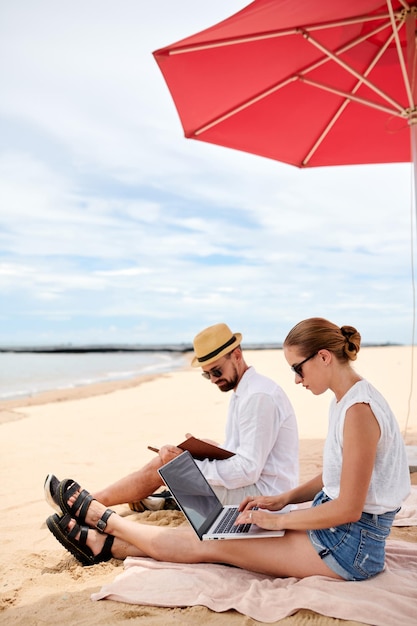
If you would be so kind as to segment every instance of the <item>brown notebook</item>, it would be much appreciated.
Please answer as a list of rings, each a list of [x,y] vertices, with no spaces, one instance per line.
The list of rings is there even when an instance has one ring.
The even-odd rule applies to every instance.
[[[191,437],[176,446],[184,450],[188,450],[195,459],[202,460],[207,458],[211,460],[223,460],[232,457],[235,453],[204,441],[194,437]]]

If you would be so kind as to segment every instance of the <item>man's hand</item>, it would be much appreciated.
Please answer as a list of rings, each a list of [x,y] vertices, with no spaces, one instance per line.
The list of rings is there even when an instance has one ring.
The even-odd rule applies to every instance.
[[[199,438],[200,440],[215,446],[219,447],[220,445],[219,443],[214,441],[210,439],[204,438]],[[185,435],[186,439],[190,438],[195,436],[190,433],[186,433]]]
[[[183,453],[183,450],[175,446],[171,445],[168,444],[161,447],[159,451],[159,455],[162,462],[164,464],[168,463],[169,461]]]

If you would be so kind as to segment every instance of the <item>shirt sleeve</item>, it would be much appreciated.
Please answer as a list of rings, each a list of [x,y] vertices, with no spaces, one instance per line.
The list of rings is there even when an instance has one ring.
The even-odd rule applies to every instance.
[[[235,452],[234,456],[225,460],[205,460],[196,462],[210,484],[230,489],[234,489],[253,484],[257,482],[262,472],[269,454],[276,441],[279,429],[279,418],[277,406],[270,395],[263,393],[252,394],[243,404],[237,406],[229,417],[225,447]]]

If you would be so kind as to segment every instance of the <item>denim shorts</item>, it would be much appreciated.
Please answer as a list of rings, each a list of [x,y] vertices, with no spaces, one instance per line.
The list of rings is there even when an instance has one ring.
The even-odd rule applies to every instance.
[[[383,571],[385,558],[385,541],[390,531],[395,516],[399,509],[379,515],[367,513],[363,513],[359,521],[345,524],[328,529],[310,530],[308,534],[313,546],[319,555],[330,569],[345,579],[352,581],[366,580]],[[317,506],[331,499],[321,490],[315,497],[312,506]]]

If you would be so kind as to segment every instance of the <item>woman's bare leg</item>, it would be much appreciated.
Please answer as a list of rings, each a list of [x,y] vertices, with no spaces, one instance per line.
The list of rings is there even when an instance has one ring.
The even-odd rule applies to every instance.
[[[300,578],[312,575],[323,575],[339,579],[340,577],[326,566],[315,551],[306,533],[301,531],[287,531],[282,538],[248,539],[217,541],[200,541],[190,527],[169,528],[135,523],[114,513],[107,520],[105,532],[114,536],[126,544],[134,547],[141,554],[126,554],[130,556],[146,555],[160,561],[187,563],[209,562],[214,563],[226,563],[250,570],[278,577],[288,577],[292,576]],[[86,522],[94,528],[105,511],[105,506],[94,500],[87,511]],[[87,545],[88,543],[93,533],[89,531]]]

